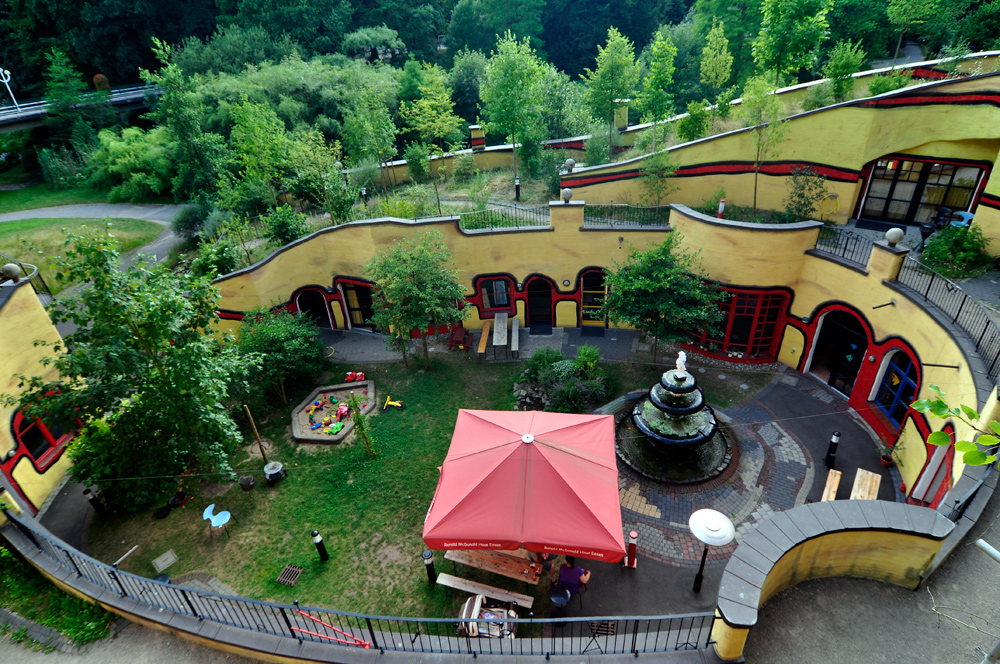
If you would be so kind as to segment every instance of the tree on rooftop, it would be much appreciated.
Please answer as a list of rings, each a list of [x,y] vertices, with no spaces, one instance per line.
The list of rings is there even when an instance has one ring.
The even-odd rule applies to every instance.
[[[811,68],[816,60],[819,46],[829,33],[827,16],[833,5],[833,0],[764,0],[762,8],[763,18],[760,31],[753,43],[753,56],[760,70],[775,72],[775,86],[783,76],[789,75],[803,68]]]
[[[783,105],[779,97],[772,94],[771,77],[765,74],[748,80],[744,89],[741,103],[736,111],[744,127],[752,128],[751,132],[754,151],[754,185],[753,208],[757,209],[757,188],[760,169],[763,163],[774,151],[784,138],[785,124],[781,119],[784,113]]]
[[[888,20],[899,33],[897,45],[893,54],[893,65],[895,63],[904,38],[908,31],[929,21],[941,14],[944,8],[941,0],[890,0],[887,9]]]
[[[231,386],[241,383],[247,366],[257,364],[256,356],[240,357],[235,347],[223,345],[216,336],[218,293],[206,277],[179,276],[154,263],[140,261],[123,272],[113,235],[96,232],[80,236],[67,233],[65,258],[60,261],[60,273],[91,286],[73,297],[59,299],[48,309],[54,323],[71,322],[78,328],[64,343],[37,342],[52,351],[42,364],[56,368],[59,378],[50,382],[38,376],[18,376],[21,397],[3,396],[7,405],[19,404],[28,414],[70,429],[93,423],[96,429],[68,451],[74,462],[71,472],[75,480],[98,487],[124,509],[135,510],[161,499],[164,491],[176,490],[178,474],[197,471],[233,477],[228,457],[242,442],[240,431],[223,407]]]
[[[465,301],[465,291],[452,267],[452,255],[439,231],[431,230],[417,235],[411,240],[398,240],[389,249],[377,252],[366,264],[364,274],[375,283],[375,307],[370,322],[385,333],[387,347],[402,352],[404,365],[408,366],[407,347],[413,330],[426,332],[428,328],[457,323],[464,318],[469,306]],[[426,367],[430,368],[427,334],[422,336]]]
[[[541,128],[542,82],[545,71],[542,63],[526,39],[520,41],[509,31],[497,42],[497,49],[491,56],[486,68],[485,80],[480,90],[486,131],[506,137],[515,145],[538,139]],[[514,163],[514,176],[518,173],[517,149],[515,150]]]
[[[673,95],[671,90],[675,68],[674,61],[677,51],[676,46],[661,33],[657,32],[651,45],[650,54],[649,71],[643,80],[642,87],[638,97],[639,106],[643,111],[645,120],[653,123],[651,129],[653,136],[652,152],[656,152],[657,134],[664,134],[663,139],[670,126],[663,121],[673,113]]]
[[[733,57],[728,48],[728,40],[725,35],[724,24],[713,18],[713,25],[706,39],[706,44],[702,51],[700,67],[700,78],[703,83],[711,87],[713,95],[712,124],[714,130],[715,117],[721,91],[732,75]]]
[[[584,76],[587,82],[587,102],[595,119],[608,120],[609,142],[612,142],[613,115],[618,105],[617,100],[632,98],[637,86],[640,74],[639,67],[635,60],[633,42],[621,34],[612,26],[608,31],[606,46],[598,46],[598,54],[596,60],[597,70],[585,69]],[[662,47],[661,56],[665,56],[668,47]],[[676,49],[672,52],[676,55]]]
[[[602,304],[602,314],[614,322],[628,324],[653,338],[653,361],[655,364],[658,344],[688,340],[693,332],[710,331],[722,320],[722,314],[717,307],[718,289],[699,275],[697,255],[684,251],[680,245],[682,238],[678,232],[667,233],[664,242],[646,251],[632,250],[623,262],[615,265],[604,278],[609,291]]]

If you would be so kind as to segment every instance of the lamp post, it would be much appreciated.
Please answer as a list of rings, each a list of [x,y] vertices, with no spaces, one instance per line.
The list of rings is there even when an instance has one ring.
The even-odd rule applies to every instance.
[[[705,545],[703,552],[699,569],[694,581],[693,592],[699,593],[704,579],[704,570],[709,546],[722,546],[731,542],[735,536],[735,529],[731,520],[723,514],[715,510],[709,509],[701,509],[693,512],[689,519],[689,526],[695,537]]]
[[[2,81],[6,87],[8,92],[9,93],[16,108],[19,114],[21,110],[10,88],[9,83],[11,80],[12,76],[10,71],[5,69],[0,69],[0,81]]]
[[[515,200],[520,202],[520,179],[518,175],[515,179]]]

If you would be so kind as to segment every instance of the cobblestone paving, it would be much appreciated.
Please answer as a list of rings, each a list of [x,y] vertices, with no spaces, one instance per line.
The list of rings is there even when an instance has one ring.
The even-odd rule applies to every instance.
[[[814,471],[806,449],[776,422],[756,397],[722,412],[732,420],[728,434],[734,437],[739,448],[738,469],[727,481],[701,492],[683,492],[647,479],[620,464],[620,493],[625,534],[632,530],[637,531],[639,552],[654,559],[681,567],[698,567],[704,546],[690,533],[687,523],[690,514],[698,509],[711,508],[730,516],[736,528],[736,539],[730,546],[709,548],[709,562],[721,563],[728,560],[739,541],[758,524],[777,512],[803,504],[814,477]],[[798,386],[805,393],[826,403],[827,391],[807,385]],[[830,404],[840,411],[839,404]]]

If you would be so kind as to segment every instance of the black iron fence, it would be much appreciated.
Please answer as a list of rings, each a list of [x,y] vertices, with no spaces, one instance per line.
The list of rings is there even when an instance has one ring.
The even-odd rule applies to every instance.
[[[532,227],[550,227],[550,217],[548,208],[506,207],[497,209],[490,209],[460,213],[460,227],[465,231],[482,230],[489,230]]]
[[[867,266],[874,242],[869,238],[855,232],[828,226],[821,228],[815,247],[816,251],[835,256],[863,267]]]
[[[981,304],[968,295],[956,284],[910,257],[906,257],[896,281],[916,291],[926,301],[932,303],[942,310],[952,321],[968,333],[974,342],[987,371],[991,383],[996,384],[1000,375],[1000,329]]]
[[[584,212],[584,227],[619,227],[668,226],[670,211],[670,206],[663,206],[643,207],[624,204],[586,204]]]
[[[324,609],[285,605],[222,595],[186,588],[127,573],[82,554],[5,510],[5,515],[26,540],[13,544],[35,549],[71,575],[149,607],[251,631],[334,646],[421,653],[539,655],[635,654],[704,649],[711,643],[711,633],[715,618],[713,613],[636,617],[590,617],[535,620],[531,618],[475,620],[480,633],[494,632],[500,638],[472,637],[466,629],[460,633],[457,619],[409,618],[376,616]],[[164,612],[163,623],[171,618]]]

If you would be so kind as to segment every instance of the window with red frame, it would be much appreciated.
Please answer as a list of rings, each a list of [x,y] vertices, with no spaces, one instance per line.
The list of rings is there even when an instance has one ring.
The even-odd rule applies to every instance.
[[[72,437],[56,424],[46,424],[39,420],[26,417],[19,410],[14,416],[11,427],[13,436],[18,446],[24,450],[32,459],[36,468],[40,469],[48,464],[45,457],[52,451],[64,445]]]
[[[495,278],[491,279],[484,279],[479,281],[479,288],[482,299],[482,305],[484,310],[489,311],[511,311],[511,283],[509,279],[503,278]]]
[[[712,351],[726,353],[741,353],[752,357],[773,360],[777,352],[777,343],[780,337],[782,317],[788,302],[788,294],[783,291],[741,291],[733,289],[723,289],[730,297],[718,304],[719,309],[725,317],[719,328],[720,334],[710,336],[704,333],[695,336],[696,343],[707,346]]]

